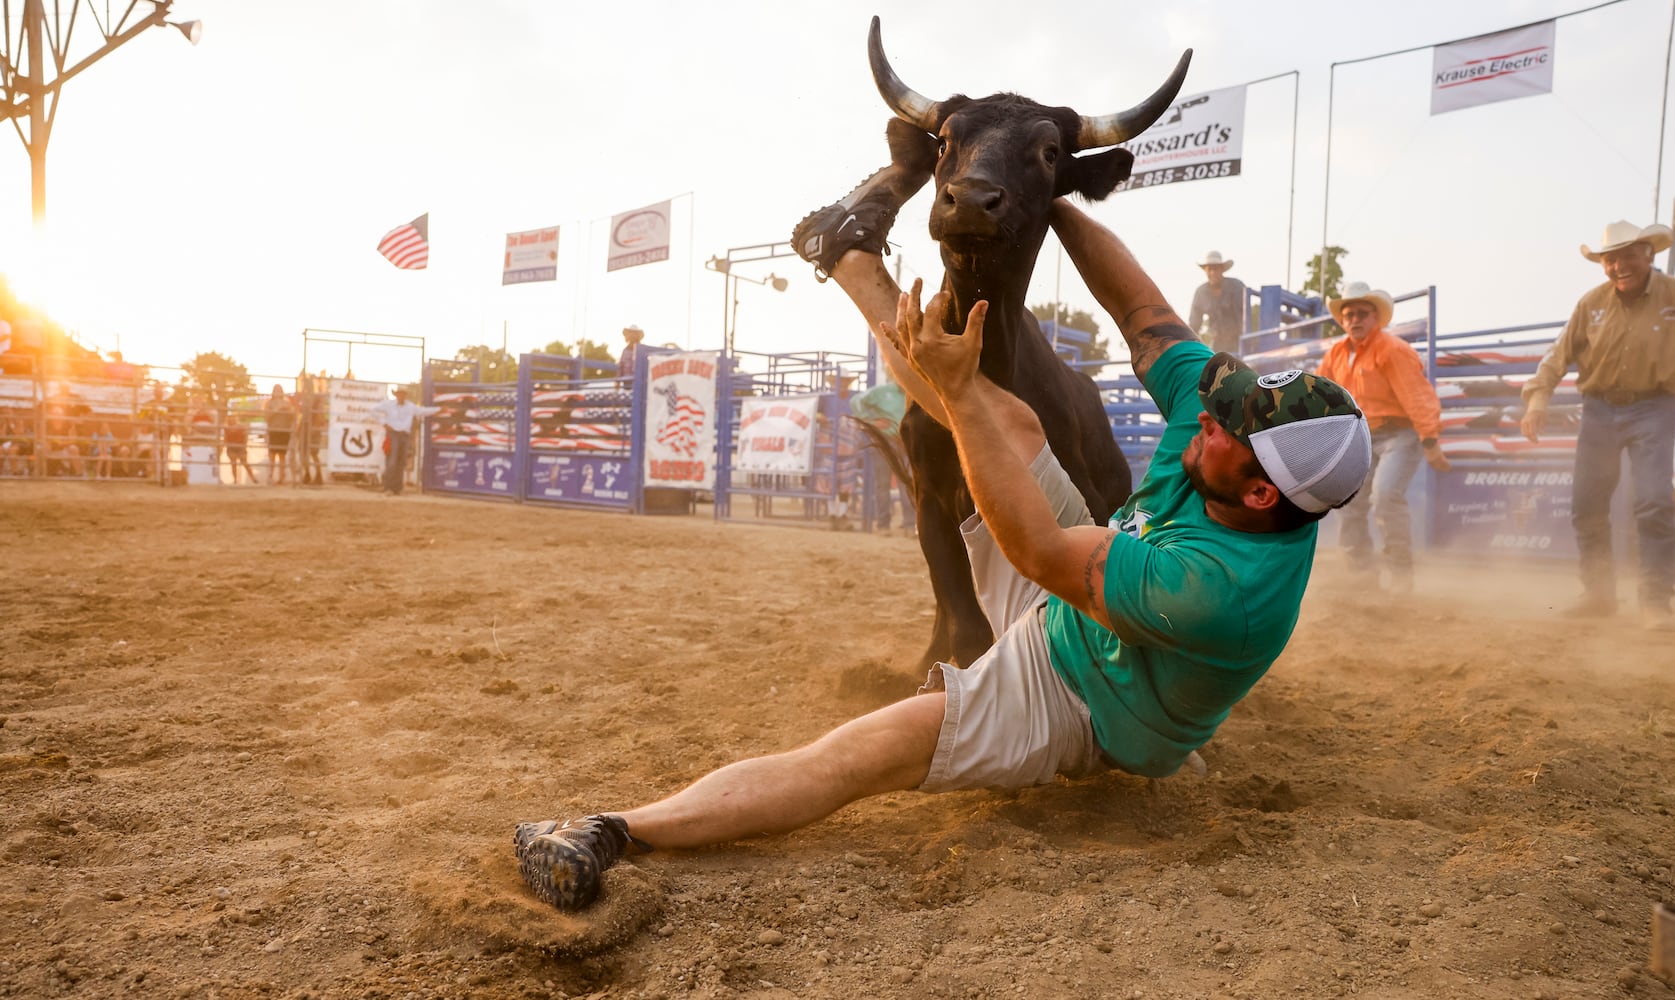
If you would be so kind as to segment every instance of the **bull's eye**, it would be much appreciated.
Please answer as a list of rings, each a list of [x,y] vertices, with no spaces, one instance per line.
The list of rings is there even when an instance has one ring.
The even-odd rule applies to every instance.
[[[938,158],[942,157],[947,153],[948,147],[948,142],[946,138],[939,137],[937,144],[937,154]]]
[[[1049,167],[1054,166],[1059,155],[1059,148],[1055,145],[1048,145],[1042,151],[1042,158],[1044,163]]]

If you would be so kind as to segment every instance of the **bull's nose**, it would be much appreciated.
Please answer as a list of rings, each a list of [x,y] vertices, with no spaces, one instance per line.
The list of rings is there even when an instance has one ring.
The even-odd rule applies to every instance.
[[[997,215],[1005,208],[1005,190],[991,183],[980,181],[955,181],[946,185],[943,191],[943,200],[947,206],[960,211],[973,211],[992,216]]]

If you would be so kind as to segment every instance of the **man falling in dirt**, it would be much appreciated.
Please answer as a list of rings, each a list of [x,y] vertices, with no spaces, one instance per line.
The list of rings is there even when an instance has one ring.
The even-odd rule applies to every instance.
[[[1137,373],[1168,422],[1146,476],[1108,528],[1095,525],[1081,497],[1049,449],[1033,410],[977,373],[987,303],[976,303],[960,337],[942,333],[947,296],[935,294],[920,313],[920,282],[903,295],[883,267],[884,238],[900,206],[930,178],[934,151],[904,163],[898,158],[843,199],[806,217],[792,236],[798,252],[836,280],[864,314],[892,373],[911,399],[952,431],[978,513],[961,526],[981,602],[999,640],[967,669],[938,665],[917,695],[848,722],[803,748],[724,766],[662,801],[576,820],[519,823],[513,838],[521,875],[538,897],[564,911],[580,910],[596,900],[604,872],[629,850],[686,849],[795,830],[862,798],[889,792],[1023,787],[1119,769],[1144,776],[1168,776],[1190,760],[1286,646],[1311,571],[1318,518],[1351,499],[1365,477],[1372,456],[1366,423],[1348,392],[1326,379],[1295,371],[1260,377],[1230,354],[1214,354],[1194,337],[1118,238],[1065,201],[1054,204],[1052,225],[1101,306],[1118,319]]]

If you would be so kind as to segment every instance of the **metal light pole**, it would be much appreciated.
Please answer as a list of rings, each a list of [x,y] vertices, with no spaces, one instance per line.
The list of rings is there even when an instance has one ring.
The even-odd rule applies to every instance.
[[[764,278],[757,278],[736,274],[733,269],[735,264],[796,255],[788,242],[773,243],[731,248],[725,251],[725,256],[712,256],[705,264],[706,268],[721,274],[726,279],[724,287],[724,348],[728,355],[733,355],[736,330],[736,315],[738,302],[737,281],[741,279],[764,285],[770,285],[780,292],[786,291],[787,279],[771,274]]]
[[[15,37],[22,47],[16,52],[9,25],[0,40],[0,121],[12,121],[31,159],[32,215],[37,228],[44,222],[46,211],[46,151],[64,83],[148,28],[167,25],[176,28],[195,46],[202,37],[201,21],[167,22],[174,0],[130,0],[114,14],[110,5],[87,0],[84,14],[82,0],[23,0],[21,30]],[[76,39],[76,25],[92,23],[100,44],[67,68]],[[137,8],[144,3],[151,13],[137,17]],[[57,72],[50,80],[45,76],[49,65]],[[29,123],[26,133],[20,121]]]

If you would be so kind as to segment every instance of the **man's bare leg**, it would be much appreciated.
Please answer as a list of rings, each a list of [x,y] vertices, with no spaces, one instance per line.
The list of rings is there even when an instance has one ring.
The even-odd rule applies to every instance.
[[[737,762],[712,773],[664,800],[618,813],[597,814],[561,825],[556,821],[520,824],[513,836],[521,875],[538,897],[561,910],[576,911],[592,903],[600,891],[603,875],[632,844],[643,849],[698,847],[754,836],[791,831],[817,821],[849,803],[868,796],[919,787],[927,776],[939,737],[947,697],[939,691],[907,699],[840,726],[812,744],[790,752]]]
[[[795,830],[814,822],[861,798],[920,787],[928,774],[942,724],[946,696],[940,692],[911,697],[844,724],[813,743],[785,753],[741,761],[715,771],[665,800],[619,814],[636,836],[657,847],[688,848]]]

